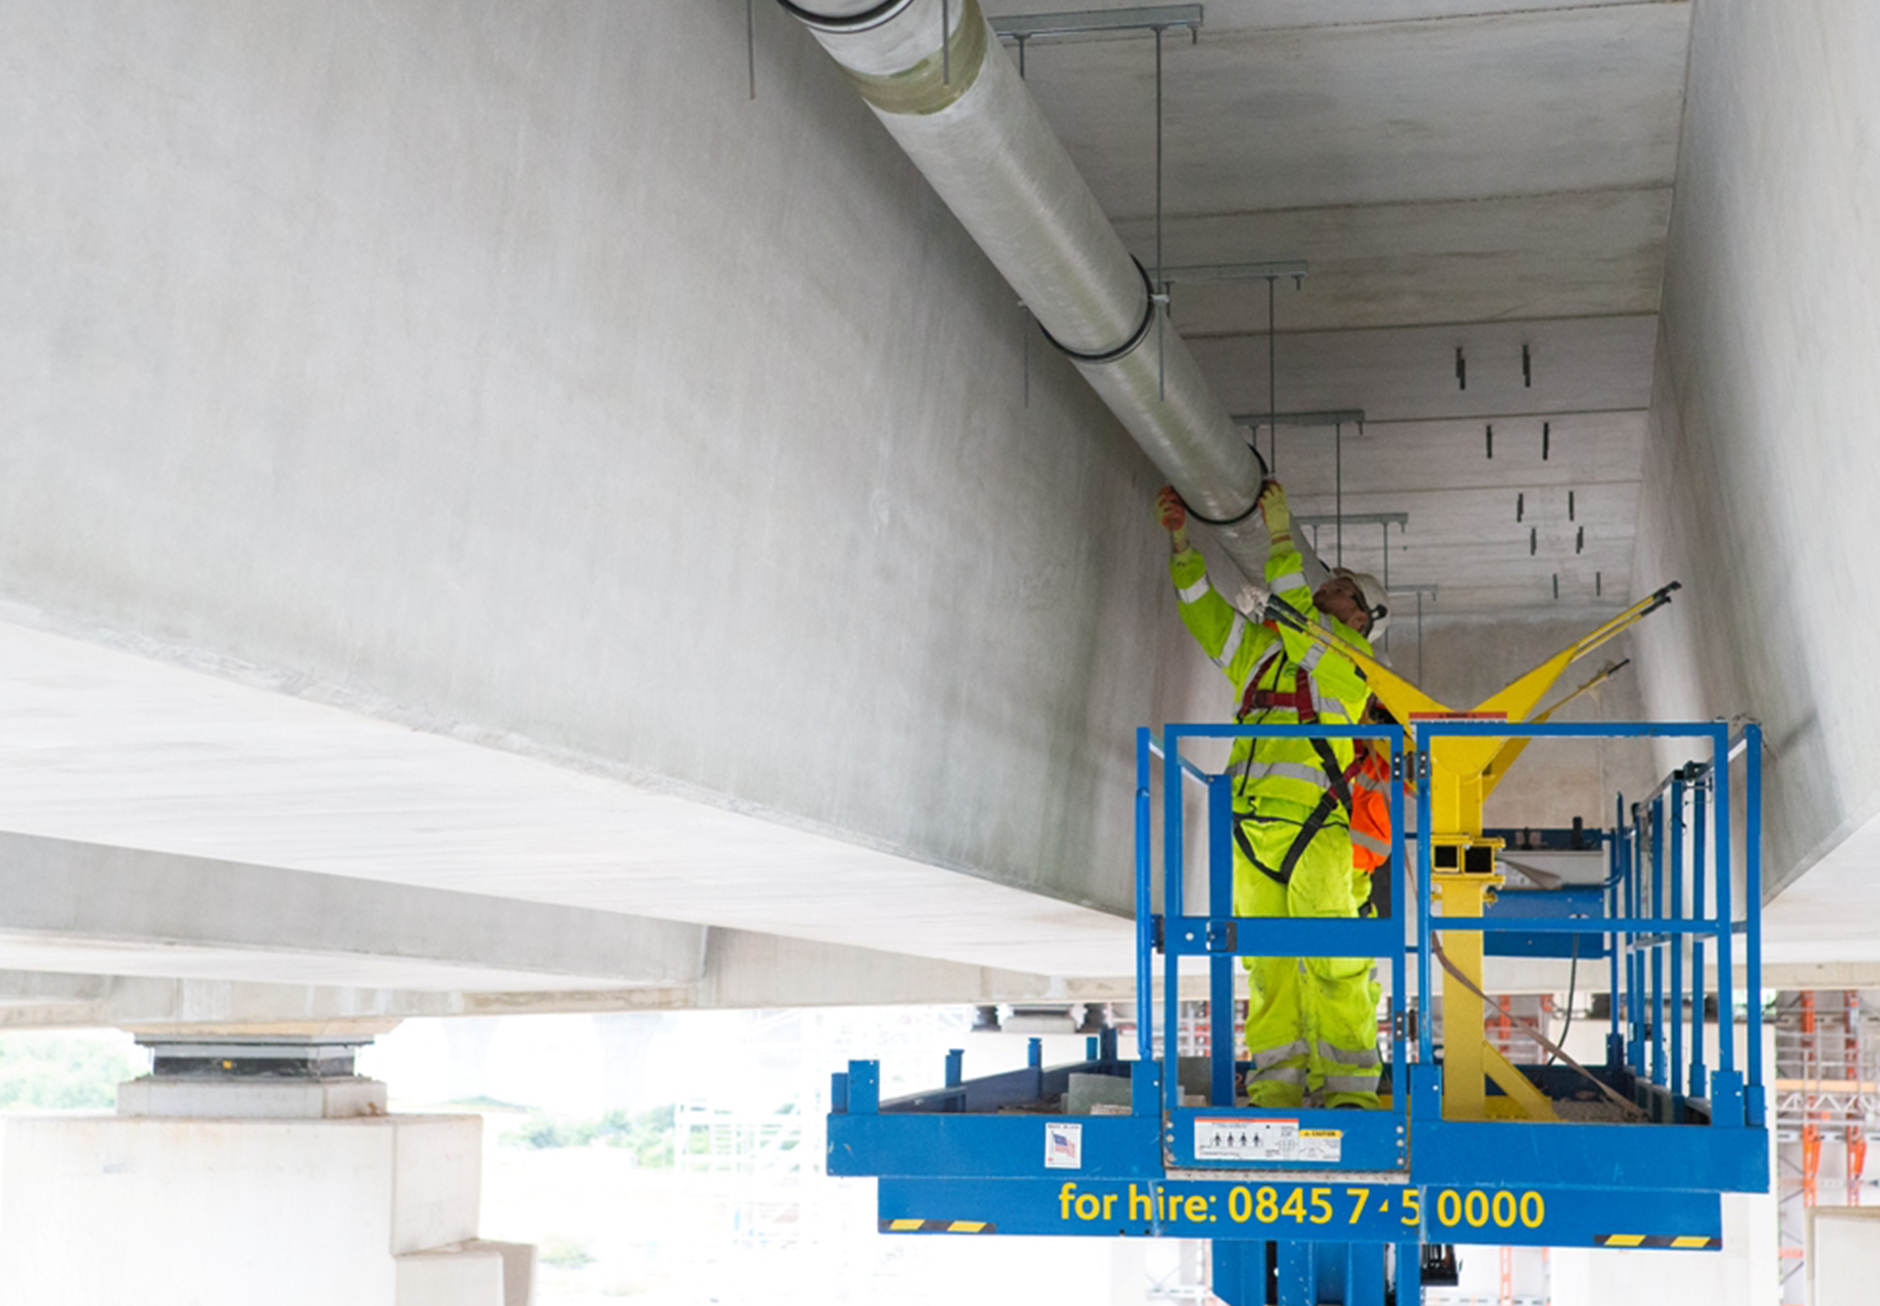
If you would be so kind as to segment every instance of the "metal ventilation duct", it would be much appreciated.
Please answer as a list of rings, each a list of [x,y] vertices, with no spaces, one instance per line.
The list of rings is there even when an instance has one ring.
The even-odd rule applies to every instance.
[[[942,47],[943,0],[779,0],[806,24],[1049,334],[1198,515],[1217,521],[1223,546],[1250,578],[1261,579],[1267,548],[1266,531],[1249,512],[1262,480],[1258,462],[1175,330],[1158,329],[1149,275],[1133,260],[1002,50],[975,0],[948,0],[944,7],[953,24]]]

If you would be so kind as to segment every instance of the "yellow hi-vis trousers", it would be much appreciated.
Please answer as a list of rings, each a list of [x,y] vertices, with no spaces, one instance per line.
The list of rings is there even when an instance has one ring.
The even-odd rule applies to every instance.
[[[1251,1106],[1288,1109],[1305,1105],[1376,1107],[1380,1061],[1375,1033],[1379,987],[1371,979],[1372,958],[1249,957],[1250,997],[1246,1034],[1251,1067],[1246,1081]],[[1277,917],[1356,917],[1357,910],[1350,839],[1344,826],[1326,825],[1308,842],[1284,885],[1251,861],[1240,839],[1236,839],[1234,914]],[[1310,812],[1305,807],[1256,799],[1253,810],[1235,813],[1254,855],[1263,866],[1279,870]]]

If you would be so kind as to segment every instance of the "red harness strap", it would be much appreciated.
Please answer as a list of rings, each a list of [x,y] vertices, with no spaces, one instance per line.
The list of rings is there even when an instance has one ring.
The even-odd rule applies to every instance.
[[[1295,688],[1292,692],[1257,688],[1251,681],[1242,697],[1239,715],[1244,718],[1253,712],[1280,709],[1293,711],[1301,724],[1313,723],[1319,720],[1309,678],[1310,673],[1305,668],[1296,668]]]
[[[1236,719],[1244,723],[1253,712],[1275,709],[1292,710],[1300,724],[1313,724],[1320,720],[1309,670],[1302,666],[1295,667],[1295,689],[1291,692],[1255,688],[1266,667],[1262,665],[1248,681]],[[1362,754],[1355,754],[1349,766],[1341,768],[1327,740],[1315,738],[1310,741],[1326,777],[1328,789],[1325,799],[1348,813],[1353,807],[1351,782],[1362,766]],[[1320,817],[1318,823],[1312,823],[1314,832],[1324,818]],[[1246,760],[1251,767],[1252,757],[1251,750]],[[1284,872],[1290,874],[1290,861]]]
[[[1309,673],[1307,669],[1302,666],[1296,669],[1295,693],[1296,713],[1300,724],[1315,723],[1319,721]]]

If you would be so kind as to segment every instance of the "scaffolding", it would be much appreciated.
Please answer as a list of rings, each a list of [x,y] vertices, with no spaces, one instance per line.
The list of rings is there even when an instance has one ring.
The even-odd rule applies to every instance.
[[[1822,1204],[1823,1155],[1839,1159],[1845,1206],[1861,1206],[1867,1139],[1880,1112],[1880,1038],[1874,1037],[1878,1013],[1853,990],[1783,992],[1777,996],[1774,1014],[1775,1047],[1774,1120],[1777,1144],[1791,1173],[1780,1175],[1781,1199],[1785,1204],[1800,1203],[1800,1219],[1783,1221],[1779,1255],[1787,1265],[1785,1279],[1803,1269],[1807,1212]]]

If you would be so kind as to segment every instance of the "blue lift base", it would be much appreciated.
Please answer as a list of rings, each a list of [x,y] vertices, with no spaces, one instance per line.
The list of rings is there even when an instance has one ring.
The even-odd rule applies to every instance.
[[[1415,1306],[1456,1245],[1718,1249],[1723,1192],[1766,1192],[1770,1182],[1760,1063],[1760,728],[1732,736],[1723,724],[1586,726],[1419,722],[1412,756],[1400,731],[1367,727],[1168,727],[1162,741],[1140,731],[1137,852],[1137,1057],[1121,1059],[1114,1030],[1090,1040],[1083,1063],[1047,1068],[1034,1038],[1026,1068],[967,1081],[960,1051],[948,1054],[943,1087],[883,1103],[878,1062],[855,1061],[833,1080],[827,1161],[829,1174],[877,1176],[879,1229],[893,1235],[1177,1237],[1212,1241],[1215,1293],[1231,1306]],[[1183,905],[1183,779],[1206,791],[1209,902],[1230,901],[1232,866],[1229,787],[1179,758],[1181,738],[1309,731],[1329,736],[1383,735],[1402,765],[1394,768],[1392,902],[1407,905],[1412,919],[1296,920],[1186,914]],[[1504,894],[1485,918],[1447,922],[1407,896],[1403,776],[1417,774],[1433,736],[1470,733],[1570,737],[1684,737],[1710,743],[1710,761],[1680,768],[1643,804],[1618,804],[1612,829],[1494,831],[1514,850],[1603,851],[1609,873],[1602,883]],[[1206,1067],[1206,1106],[1154,1035],[1156,979],[1164,996],[1164,1031],[1174,1027],[1183,959],[1207,966],[1212,1047],[1233,1048],[1232,981],[1242,956],[1320,954],[1383,957],[1391,967],[1390,1055],[1381,1110],[1264,1110],[1234,1105],[1249,1067],[1218,1051]],[[1443,1119],[1441,1061],[1428,1027],[1403,1001],[1414,961],[1419,992],[1430,992],[1431,933],[1482,929],[1487,954],[1569,957],[1606,969],[1612,1010],[1602,1065],[1516,1067],[1556,1107],[1618,1101],[1631,1119],[1606,1123]],[[1726,1035],[1713,1070],[1705,1050],[1705,1000],[1716,1003],[1722,1028],[1733,1029],[1732,938],[1746,934],[1748,1066],[1739,1070]],[[1732,916],[1729,758],[1747,757],[1744,919]],[[1063,1109],[1073,1073],[1123,1080],[1121,1114],[1067,1115]],[[1163,758],[1164,913],[1151,912],[1151,756]],[[1418,849],[1419,884],[1430,883],[1429,849]],[[1706,993],[1706,948],[1719,974]]]

